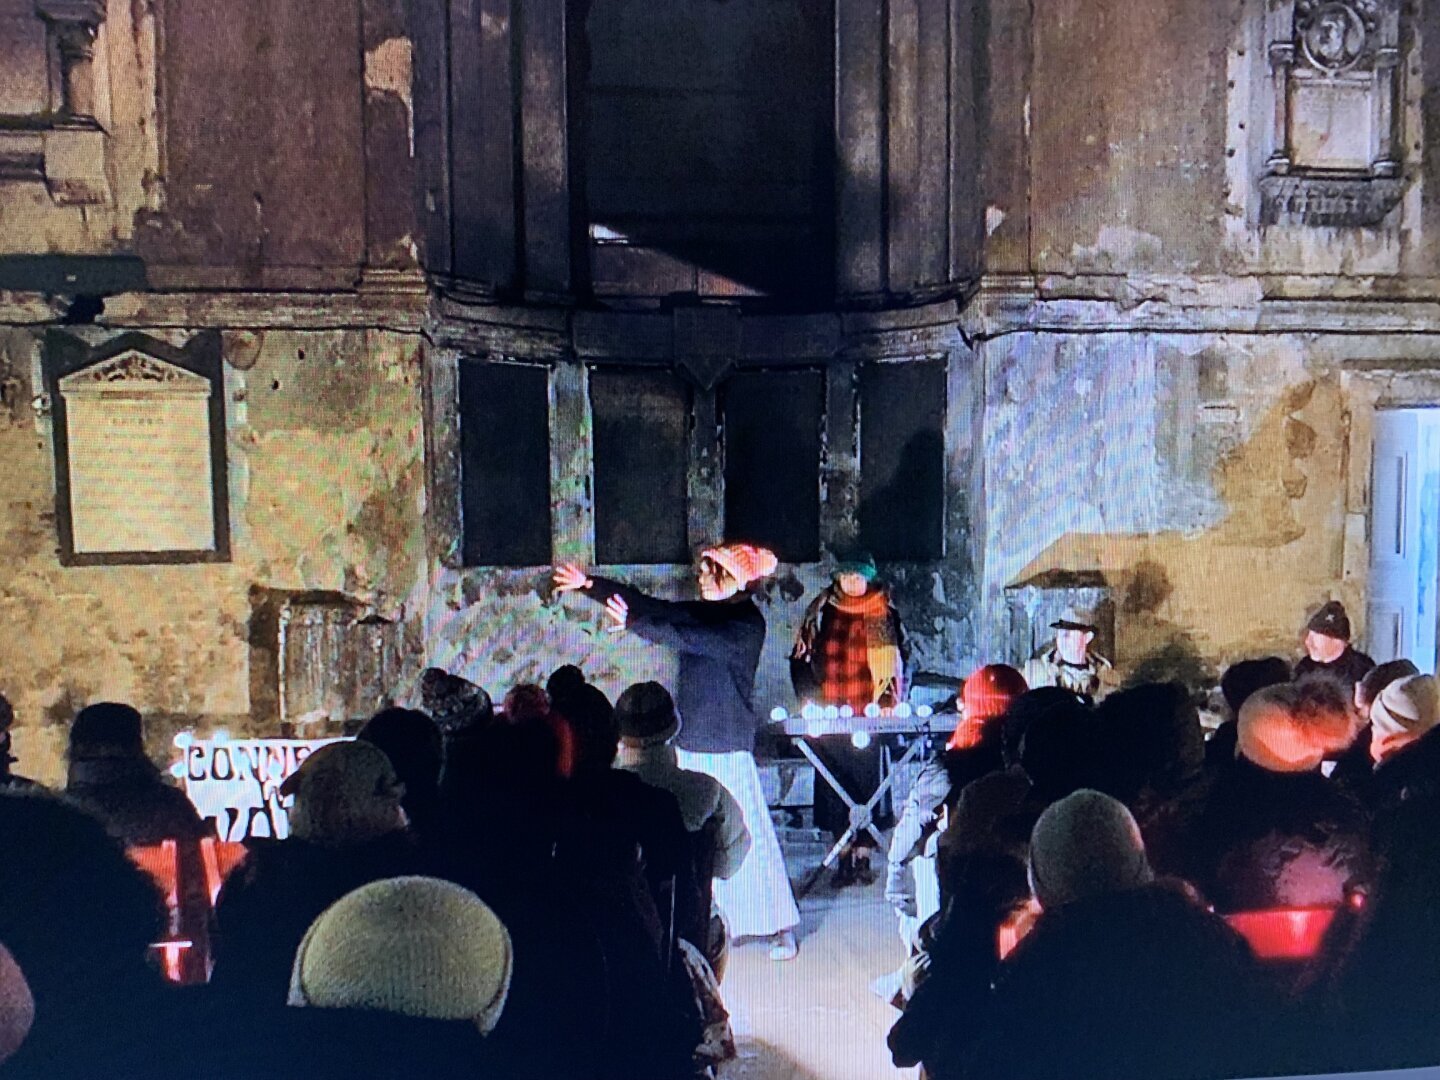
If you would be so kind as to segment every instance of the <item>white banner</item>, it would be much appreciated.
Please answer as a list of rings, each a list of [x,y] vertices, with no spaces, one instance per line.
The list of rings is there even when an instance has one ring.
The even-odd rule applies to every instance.
[[[171,771],[184,782],[186,792],[203,818],[213,819],[220,840],[241,841],[251,837],[285,838],[288,834],[287,798],[282,801],[278,786],[316,749],[338,739],[231,739],[222,732],[202,740],[182,731],[174,740],[181,758]]]

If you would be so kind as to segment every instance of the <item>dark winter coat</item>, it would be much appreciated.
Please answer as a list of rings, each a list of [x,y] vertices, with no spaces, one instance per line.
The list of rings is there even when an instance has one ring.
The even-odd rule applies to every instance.
[[[1366,884],[1372,875],[1366,824],[1359,804],[1317,772],[1283,774],[1270,772],[1242,758],[1229,769],[1211,779],[1195,810],[1171,821],[1160,818],[1147,833],[1147,846],[1156,872],[1173,874],[1194,883],[1219,912],[1228,913],[1288,907],[1332,906],[1344,903],[1352,887]]]
[[[534,1065],[541,1057],[509,1054],[499,1033],[505,1022],[504,1012],[495,1033],[485,1038],[472,1021],[417,1018],[374,1010],[271,1006],[236,1012],[221,999],[195,1008],[190,1031],[207,1033],[204,1038],[173,1039],[170,1052],[176,1059],[174,1077],[205,1077],[209,1080],[247,1080],[262,1076],[270,1080],[409,1080],[415,1076],[464,1080],[526,1080],[579,1078],[584,1073],[557,1071],[549,1060],[543,1073]]]
[[[1035,927],[1001,966],[994,992],[980,1012],[950,1026],[952,1036],[926,1068],[933,1080],[1069,1080],[1076,1077],[1147,1080],[1262,1075],[1275,1060],[1262,1035],[1276,1012],[1266,1000],[1248,945],[1223,922],[1177,888],[1159,884],[1083,900],[1042,914]]]
[[[167,783],[149,759],[129,757],[106,757],[72,761],[69,768],[66,794],[105,823],[109,831],[127,846],[146,846],[158,844],[165,839],[197,839],[213,835],[213,829],[206,825],[185,793]]]
[[[1294,668],[1294,679],[1298,681],[1305,677],[1320,674],[1327,675],[1342,683],[1348,693],[1353,692],[1354,685],[1362,680],[1367,673],[1376,666],[1374,660],[1367,655],[1348,646],[1336,661],[1325,663],[1316,661],[1307,656],[1301,659]]]
[[[309,926],[329,905],[364,884],[392,877],[424,873],[428,869],[408,833],[399,832],[367,843],[347,848],[328,848],[294,838],[278,841],[252,840],[246,861],[228,878],[217,903],[214,938],[215,966],[212,982],[216,990],[259,1002],[285,1002],[294,956]]]
[[[1436,728],[1411,743],[1391,753],[1373,767],[1371,774],[1357,791],[1371,815],[1384,815],[1394,811],[1403,803],[1420,800],[1440,800],[1440,728]]]
[[[760,722],[753,705],[754,683],[766,632],[765,618],[751,598],[744,596],[728,601],[670,601],[657,599],[623,584],[595,577],[585,594],[603,604],[611,595],[619,595],[629,606],[628,628],[640,638],[676,650],[679,660],[674,698],[684,725],[674,744],[684,750],[703,753],[751,752]]]
[[[692,844],[674,795],[644,782],[635,774],[617,769],[607,769],[579,774],[568,785],[570,813],[562,819],[559,845],[579,844],[587,849],[586,858],[593,858],[605,846],[612,850],[616,859],[633,861],[638,846],[646,880],[663,922],[668,925],[672,906],[678,933],[703,948],[710,911],[701,909],[701,888],[696,878]]]

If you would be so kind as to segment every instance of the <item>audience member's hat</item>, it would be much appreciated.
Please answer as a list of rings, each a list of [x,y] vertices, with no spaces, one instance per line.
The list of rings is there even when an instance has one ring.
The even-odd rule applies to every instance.
[[[621,694],[615,706],[615,718],[618,725],[621,742],[628,746],[643,747],[666,743],[679,732],[681,724],[672,696],[664,686],[657,682],[650,681],[632,685]]]
[[[306,757],[298,769],[281,783],[280,794],[296,798],[289,814],[290,831],[296,838],[329,846],[346,846],[397,831],[406,823],[400,806],[404,790],[387,755],[375,745],[362,741],[342,741],[324,745]]]
[[[1309,689],[1298,684],[1279,684],[1260,689],[1249,696],[1240,709],[1237,724],[1237,755],[1271,772],[1296,773],[1317,770],[1327,755],[1344,748],[1353,737],[1353,726],[1342,695],[1332,702],[1304,699],[1303,695],[1333,688],[1329,680],[1314,682]]]
[[[1370,714],[1373,728],[1372,739],[1372,757],[1379,760],[1395,750],[1416,740],[1440,723],[1440,692],[1435,677],[1427,674],[1419,674],[1393,682],[1384,688],[1371,706]]]
[[[471,892],[450,882],[424,877],[401,877],[368,883],[335,902],[313,922],[295,953],[288,1004],[324,1008],[370,1009],[413,1017],[444,1020],[474,1020],[484,1034],[492,1030],[499,1019],[508,994],[513,966],[512,943],[507,929],[491,909]]]
[[[868,582],[874,582],[878,575],[878,568],[873,557],[868,554],[861,554],[854,557],[839,561],[832,575],[837,578],[843,575],[854,574],[862,577]]]
[[[70,732],[70,750],[72,758],[92,753],[121,753],[137,756],[144,756],[141,714],[130,705],[110,702],[101,702],[84,707],[74,719]]]
[[[1272,656],[1267,658],[1241,660],[1227,668],[1221,678],[1221,691],[1227,705],[1233,714],[1237,715],[1244,703],[1252,694],[1265,687],[1291,681],[1291,668],[1283,658]]]
[[[11,702],[2,694],[0,694],[0,732],[3,732],[12,726],[14,719],[14,711]]]
[[[4,1062],[18,1050],[25,1040],[35,1019],[35,1004],[32,993],[24,974],[10,952],[0,943],[0,1063]]]
[[[1096,632],[1097,628],[1092,612],[1072,606],[1065,609],[1057,620],[1050,624],[1051,628],[1062,630],[1075,630]]]
[[[493,718],[493,703],[488,693],[480,686],[433,666],[422,673],[420,684],[423,708],[444,732],[452,733],[470,726],[486,723]]]
[[[1306,626],[1307,631],[1349,642],[1351,636],[1351,625],[1342,602],[1331,600],[1320,608],[1309,620]]]
[[[743,543],[730,543],[704,550],[701,554],[702,558],[709,558],[733,577],[742,588],[754,581],[773,574],[778,567],[778,560],[774,553],[762,547]]]
[[[956,727],[947,744],[949,749],[961,749],[979,742],[982,730],[987,723],[1006,714],[1013,702],[1028,691],[1028,686],[1022,674],[1014,668],[1004,664],[993,664],[980,667],[965,680],[960,697],[963,708],[963,718]]]
[[[1153,880],[1140,830],[1129,810],[1118,799],[1084,788],[1055,802],[1041,814],[1032,833],[1030,851],[1030,878],[1035,897],[1047,909],[1107,893],[1139,887]]]

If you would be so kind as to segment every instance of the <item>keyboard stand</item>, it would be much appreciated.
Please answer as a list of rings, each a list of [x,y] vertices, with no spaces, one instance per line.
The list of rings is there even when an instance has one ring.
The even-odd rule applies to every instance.
[[[849,825],[821,862],[820,872],[832,865],[847,845],[863,831],[868,832],[882,849],[885,845],[884,839],[874,824],[874,808],[889,790],[895,779],[897,767],[907,765],[929,742],[929,738],[916,738],[897,762],[892,763],[873,795],[863,804],[856,803],[806,740],[802,738],[797,740],[800,751],[813,765],[818,773],[849,809]]]

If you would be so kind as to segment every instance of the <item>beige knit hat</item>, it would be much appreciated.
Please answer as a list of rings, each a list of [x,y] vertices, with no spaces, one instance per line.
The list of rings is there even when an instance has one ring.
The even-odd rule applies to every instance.
[[[404,829],[406,821],[400,804],[404,790],[388,757],[372,743],[357,741],[329,743],[308,756],[297,771],[285,779],[280,788],[281,794],[296,796],[289,814],[290,833],[299,839],[328,846],[350,846]]]
[[[326,1008],[370,1009],[421,1018],[475,1021],[483,1034],[489,1034],[499,1020],[507,998],[513,967],[512,943],[508,931],[491,909],[474,894],[456,884],[433,878],[410,876],[373,882],[346,895],[323,912],[310,927],[296,952],[288,1004]]]
[[[1433,675],[1421,674],[1402,679],[1385,687],[1372,705],[1370,714],[1373,727],[1371,747],[1372,757],[1377,763],[1397,750],[1418,739],[1440,722],[1440,689]]]
[[[1118,800],[1095,790],[1081,789],[1049,806],[1040,816],[1032,833],[1030,849],[1030,882],[1035,897],[1046,910],[1093,896],[1142,886],[1153,880],[1140,830],[1129,810]]]
[[[1237,754],[1270,772],[1287,773],[1309,772],[1318,769],[1327,755],[1344,749],[1353,739],[1353,721],[1342,702],[1328,703],[1317,698],[1316,692],[1321,688],[1318,683],[1308,692],[1296,684],[1278,684],[1256,691],[1242,704],[1237,721]]]

